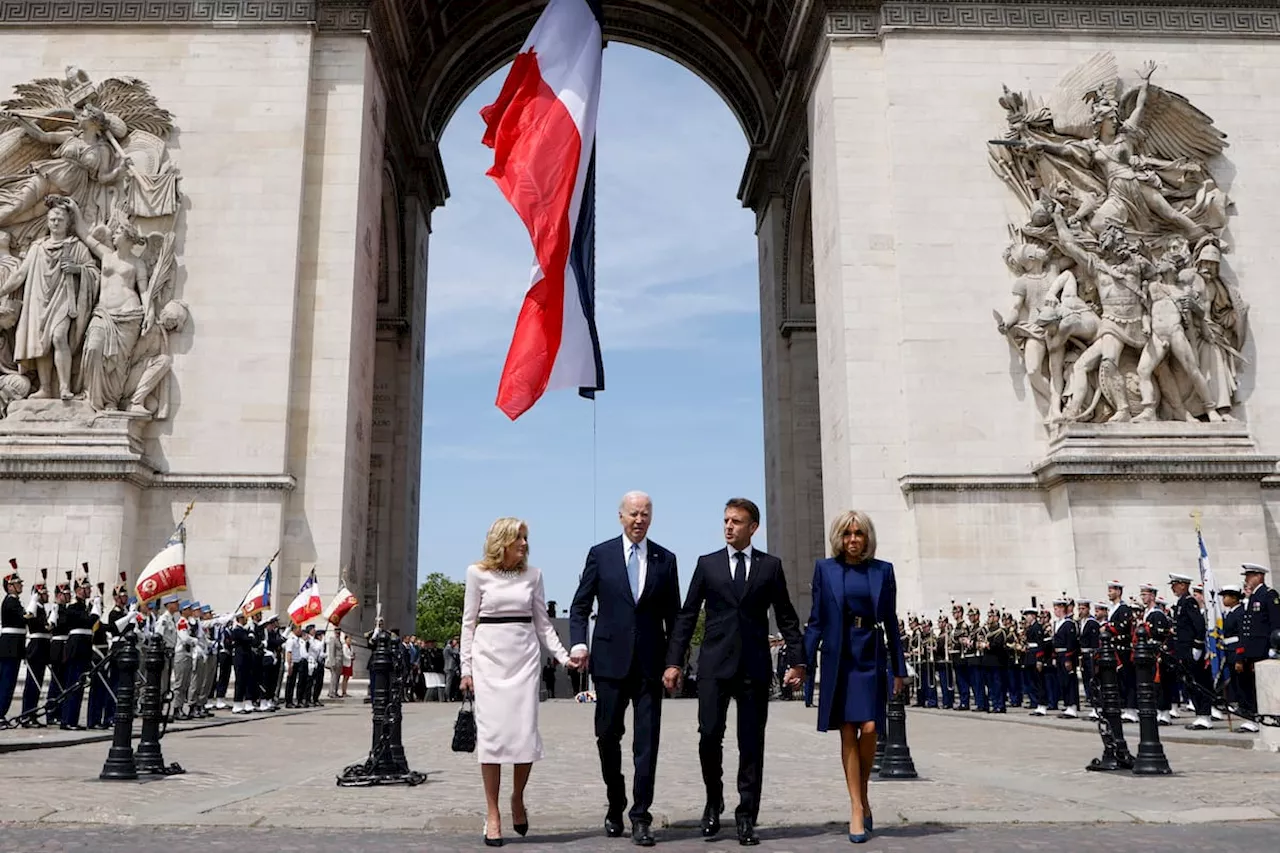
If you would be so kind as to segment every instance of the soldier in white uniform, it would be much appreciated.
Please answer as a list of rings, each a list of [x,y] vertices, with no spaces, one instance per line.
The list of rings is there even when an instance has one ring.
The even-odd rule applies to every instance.
[[[192,630],[192,602],[184,599],[178,603],[178,616],[175,627],[176,638],[172,663],[173,685],[172,715],[174,719],[191,719],[190,708],[192,693],[192,679],[194,667],[194,654],[197,642]]]
[[[161,695],[167,694],[171,686],[172,666],[172,658],[178,642],[179,598],[176,594],[165,595],[161,600],[162,611],[155,619],[152,629],[152,633],[159,635],[167,652],[166,658],[161,678]]]

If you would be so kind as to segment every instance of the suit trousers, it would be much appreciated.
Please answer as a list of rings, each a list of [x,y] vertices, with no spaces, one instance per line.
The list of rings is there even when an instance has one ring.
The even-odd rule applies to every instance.
[[[731,679],[700,678],[698,699],[699,743],[699,756],[708,803],[714,808],[723,800],[723,745],[729,701],[734,699],[737,710],[737,738],[739,757],[737,780],[739,803],[735,811],[735,818],[757,819],[760,804],[766,723],[768,713],[769,685],[767,681],[742,677]]]
[[[630,821],[648,823],[653,820],[649,809],[653,800],[661,721],[661,706],[664,689],[660,678],[646,678],[635,667],[625,679],[595,678],[596,693],[595,732],[603,779],[607,791],[608,815],[620,821],[627,804],[625,781],[622,773],[621,740],[625,732],[625,713],[629,705],[633,707],[633,731],[632,747],[634,768],[633,801],[629,814]]]

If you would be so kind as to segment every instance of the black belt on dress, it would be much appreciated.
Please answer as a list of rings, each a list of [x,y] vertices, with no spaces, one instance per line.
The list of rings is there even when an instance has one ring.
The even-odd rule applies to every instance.
[[[533,621],[531,616],[482,616],[477,618],[477,624],[529,624]]]
[[[870,629],[875,627],[878,623],[874,620],[868,617],[860,616],[846,616],[846,626],[861,629]]]

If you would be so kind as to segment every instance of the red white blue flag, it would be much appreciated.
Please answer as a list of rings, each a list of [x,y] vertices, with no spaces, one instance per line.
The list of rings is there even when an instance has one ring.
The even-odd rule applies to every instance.
[[[187,589],[187,579],[185,561],[185,523],[180,522],[162,549],[140,573],[135,589],[138,600],[142,602],[150,602],[168,594]]]
[[[586,398],[604,388],[603,368],[595,322],[594,263],[594,155],[603,48],[600,0],[550,0],[512,65],[497,101],[481,111],[487,127],[483,142],[494,150],[494,163],[488,172],[527,227],[536,254],[532,282],[524,300],[500,380],[496,404],[512,421],[531,408],[547,389],[577,387]]]
[[[287,608],[291,619],[296,625],[303,625],[310,620],[320,615],[322,611],[322,601],[314,568],[302,585],[297,596],[293,600]]]
[[[272,561],[267,564],[244,597],[239,608],[246,616],[250,616],[271,606],[272,572],[271,562],[276,558],[273,556]]]

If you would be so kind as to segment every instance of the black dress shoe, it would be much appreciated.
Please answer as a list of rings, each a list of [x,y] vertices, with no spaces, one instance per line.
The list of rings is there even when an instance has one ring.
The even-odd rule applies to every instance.
[[[637,846],[646,847],[651,847],[655,846],[656,842],[648,822],[634,822],[632,828],[632,843]]]
[[[737,820],[737,835],[740,846],[754,846],[759,844],[759,840],[755,833],[754,822],[751,818],[745,817],[739,817]]]
[[[705,806],[700,826],[702,838],[711,839],[721,831],[721,823],[720,816],[724,809],[724,804],[722,799],[716,809],[710,802]]]
[[[624,830],[622,819],[607,815],[604,822],[606,836],[610,838],[617,838],[622,837]]]

